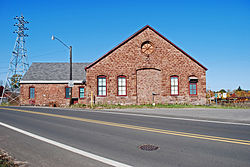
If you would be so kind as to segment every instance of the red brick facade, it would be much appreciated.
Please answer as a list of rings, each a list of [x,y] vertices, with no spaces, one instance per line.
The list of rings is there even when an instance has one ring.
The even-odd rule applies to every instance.
[[[155,93],[154,100],[155,103],[178,103],[205,104],[206,100],[205,98],[206,92],[206,68],[204,67],[169,41],[156,32],[151,27],[147,26],[141,32],[137,33],[88,67],[86,69],[86,89],[87,103],[89,103],[91,91],[92,91],[95,97],[95,103],[120,104],[136,104],[153,103],[153,97],[152,93]],[[97,77],[101,75],[106,76],[107,82],[107,97],[98,97],[97,92]],[[123,97],[117,95],[117,77],[121,75],[126,76],[127,82],[127,96]],[[170,84],[170,77],[174,75],[179,77],[179,92],[178,96],[172,96],[170,92],[171,91]],[[189,77],[194,76],[198,78],[197,89],[197,95],[189,95]],[[148,55],[142,52],[141,45],[146,41],[150,41],[154,47],[154,51]]]
[[[69,105],[70,101],[70,99],[65,97],[66,96],[65,91],[66,87],[68,87],[68,84],[21,84],[21,92],[20,97],[21,95],[20,101],[21,105],[31,105],[50,106],[65,106]],[[72,90],[72,98],[78,98],[78,103],[84,103],[84,99],[79,98],[79,89],[80,87],[84,87],[84,85],[74,85],[73,89]],[[31,87],[35,88],[35,98],[30,98],[29,92],[29,88],[31,88]]]
[[[86,85],[74,85],[72,98],[79,98],[79,86],[85,86],[85,98],[77,100],[79,103],[90,104],[91,98],[91,93],[93,93],[93,97],[95,104],[130,104],[165,103],[205,104],[206,100],[206,68],[149,26],[146,26],[133,35],[128,39],[99,59],[85,68],[86,72]],[[49,105],[54,102],[58,106],[69,105],[69,99],[65,99],[65,88],[68,84],[21,84],[21,104],[24,105],[33,103],[36,105]],[[118,76],[122,76],[126,78],[126,94],[122,96],[118,96],[118,90],[123,89],[118,87]],[[106,90],[105,95],[98,95],[98,76],[107,77],[105,82],[106,88],[101,90]],[[189,80],[191,76],[198,78],[197,87],[196,95],[190,95]],[[177,76],[178,80],[178,95],[171,95],[171,76]],[[146,54],[142,49],[142,45],[145,41],[149,41],[153,48],[153,50]],[[29,99],[29,87],[35,86],[35,99]]]

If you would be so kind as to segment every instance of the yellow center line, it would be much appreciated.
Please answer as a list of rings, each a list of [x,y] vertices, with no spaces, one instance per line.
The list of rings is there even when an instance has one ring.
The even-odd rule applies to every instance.
[[[203,139],[207,140],[224,142],[229,143],[239,144],[246,145],[250,145],[250,141],[230,138],[221,137],[205,135],[190,133],[174,131],[161,129],[152,128],[139,126],[126,124],[117,123],[104,121],[90,119],[75,117],[62,115],[47,113],[30,111],[26,110],[15,109],[5,108],[0,108],[0,109],[5,110],[9,110],[16,111],[33,114],[48,116],[53,117],[62,118],[67,119],[80,121],[85,122],[98,124],[124,128],[136,130],[151,132],[163,134],[179,136],[192,138]]]

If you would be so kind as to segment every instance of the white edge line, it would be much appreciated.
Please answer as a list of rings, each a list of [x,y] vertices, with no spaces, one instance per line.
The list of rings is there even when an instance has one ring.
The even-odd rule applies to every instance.
[[[187,121],[204,122],[213,123],[226,124],[239,125],[250,126],[250,124],[246,123],[229,122],[218,121],[206,120],[187,118],[180,118],[172,117],[164,116],[150,115],[138,114],[132,113],[134,114],[130,113],[124,113],[109,111],[105,111],[105,109],[103,113],[103,111],[85,111],[88,112],[95,112],[100,113],[117,114],[124,115],[137,116],[146,117],[159,118],[166,119],[183,120]]]
[[[66,145],[43,137],[37,135],[29,132],[12,126],[1,122],[0,121],[0,125],[26,135],[39,140],[61,148],[81,155],[98,161],[112,166],[119,167],[132,167],[132,166],[121,163],[116,161],[99,156],[82,150]]]

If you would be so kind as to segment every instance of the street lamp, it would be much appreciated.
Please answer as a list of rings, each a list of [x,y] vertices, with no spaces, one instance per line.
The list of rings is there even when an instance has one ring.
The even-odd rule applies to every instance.
[[[68,46],[58,38],[53,35],[52,35],[51,39],[54,40],[56,39],[57,40],[60,42],[66,47],[70,50],[70,83],[72,83],[72,46]],[[70,87],[70,106],[72,103],[72,87]]]

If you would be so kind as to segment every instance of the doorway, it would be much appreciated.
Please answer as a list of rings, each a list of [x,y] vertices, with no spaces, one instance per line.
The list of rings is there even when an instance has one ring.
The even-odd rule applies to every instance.
[[[137,70],[137,104],[152,104],[153,102],[153,95],[154,97],[154,101],[155,103],[159,103],[160,102],[161,84],[161,70],[151,68],[147,68],[145,69],[141,69]]]

